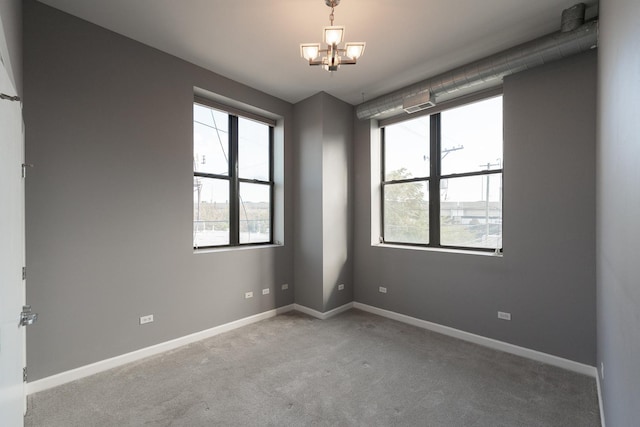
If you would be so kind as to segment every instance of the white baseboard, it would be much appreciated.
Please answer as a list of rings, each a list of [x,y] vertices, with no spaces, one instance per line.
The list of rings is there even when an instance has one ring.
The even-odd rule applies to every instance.
[[[599,403],[601,427],[606,427],[605,424],[605,417],[604,412],[603,399],[601,385],[601,378],[598,372],[597,367],[596,370],[596,382],[597,386],[598,402]]]
[[[596,378],[602,426],[605,427],[600,382],[597,369],[588,365],[485,337],[379,308],[356,302],[351,302],[324,313],[296,304],[292,304],[241,319],[222,325],[152,346],[84,366],[25,384],[28,395],[42,391],[135,361],[164,352],[257,322],[291,311],[295,310],[319,319],[325,320],[350,309],[354,308],[394,320],[495,349],[548,364]]]
[[[597,369],[591,366],[552,355],[537,351],[489,338],[419,319],[360,303],[354,302],[353,307],[367,312],[439,333],[494,349],[534,360],[592,377],[597,377]]]
[[[226,332],[294,310],[294,303],[286,306],[281,307],[198,332],[138,350],[77,368],[31,382],[26,383],[26,394],[28,395],[42,391],[76,380],[151,356],[155,355]]]
[[[322,320],[325,320],[336,315],[353,308],[354,304],[355,303],[351,302],[331,310],[323,313],[299,304],[294,304],[293,307],[294,310]]]

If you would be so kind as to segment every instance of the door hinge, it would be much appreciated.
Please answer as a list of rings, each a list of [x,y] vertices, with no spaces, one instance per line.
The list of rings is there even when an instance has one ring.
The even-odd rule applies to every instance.
[[[26,280],[26,266],[22,267],[22,279],[23,281]]]
[[[25,178],[26,176],[26,170],[28,167],[31,168],[35,166],[32,164],[27,164],[23,163],[22,166],[22,178]]]
[[[13,96],[2,93],[0,93],[0,99],[12,101],[20,101],[20,97],[18,96]]]
[[[27,366],[23,367],[23,382],[27,382],[27,367],[25,367]]]

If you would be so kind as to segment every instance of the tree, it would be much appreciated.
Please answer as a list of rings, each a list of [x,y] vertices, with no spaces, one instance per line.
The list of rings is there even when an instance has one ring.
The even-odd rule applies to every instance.
[[[386,184],[384,188],[384,232],[385,240],[391,242],[422,243],[429,243],[429,216],[428,187],[425,181],[419,182],[406,182]],[[391,181],[411,179],[411,175],[405,167],[387,174],[387,180]],[[425,189],[427,194],[425,197]]]
[[[390,183],[384,186],[384,233],[385,241],[390,242],[417,243],[422,244],[429,243],[429,198],[427,181]],[[476,239],[473,232],[475,227],[456,223],[451,216],[441,217],[440,238],[442,244],[457,245],[471,245]],[[391,172],[387,176],[387,181],[401,181],[413,178],[411,174],[405,167]]]

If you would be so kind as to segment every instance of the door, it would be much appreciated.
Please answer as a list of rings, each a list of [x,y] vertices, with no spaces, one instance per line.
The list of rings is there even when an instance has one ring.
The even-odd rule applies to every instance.
[[[19,101],[0,98],[0,425],[9,427],[22,426],[25,407],[25,391],[23,379],[25,327],[20,326],[20,316],[25,300],[25,286],[22,269],[24,265],[24,184],[22,176],[22,165],[24,158],[24,141],[21,105]],[[0,93],[9,96],[16,96],[16,91],[2,62],[0,62]]]

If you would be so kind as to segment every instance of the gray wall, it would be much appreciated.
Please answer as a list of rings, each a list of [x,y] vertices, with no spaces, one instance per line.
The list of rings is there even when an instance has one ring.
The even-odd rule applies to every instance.
[[[26,144],[28,162],[35,164],[26,182],[27,261],[28,269],[27,301],[40,314],[39,322],[28,330],[27,350],[30,379],[34,380],[212,327],[293,302],[293,291],[280,291],[282,283],[293,283],[291,183],[285,182],[285,246],[221,252],[193,254],[192,243],[192,105],[195,86],[271,112],[285,118],[285,170],[290,176],[292,156],[290,126],[293,106],[285,102],[33,1],[25,2],[24,69]],[[138,326],[139,315],[154,314],[154,323]],[[244,300],[244,291],[254,291],[254,299]],[[268,285],[273,292],[263,297],[260,290]]]
[[[297,141],[295,159],[295,250],[294,262],[295,278],[295,302],[323,313],[353,300],[352,272],[352,234],[351,173],[353,107],[325,93],[319,93],[294,105],[294,136]],[[345,285],[343,292],[336,289],[340,283]]]
[[[22,13],[21,0],[0,0],[0,16],[8,50],[8,52],[0,52],[5,59],[5,65],[8,68],[9,76],[12,80],[19,94],[22,94]],[[10,64],[10,67],[7,63],[7,59]]]
[[[598,361],[604,364],[604,378],[601,382],[604,404],[607,426],[636,426],[640,417],[640,310],[640,169],[640,28],[637,21],[640,16],[640,3],[633,0],[607,0],[600,3],[599,89],[597,167],[598,174],[597,271],[598,301]]]
[[[355,111],[353,107],[323,92],[323,124],[324,130],[323,153],[323,192],[323,260],[324,268],[323,291],[324,311],[328,311],[347,303],[353,301],[352,216],[351,186],[353,139],[353,118]],[[344,291],[338,291],[338,284],[345,284]]]
[[[294,137],[297,142],[295,149],[294,171],[296,178],[294,182],[294,250],[295,303],[323,313],[323,256],[322,239],[323,235],[322,184],[323,164],[322,159],[323,137],[322,94],[318,94],[298,103],[294,107]]]
[[[370,122],[356,123],[355,172],[355,300],[363,303],[595,366],[596,325],[595,320],[595,177],[596,52],[589,52],[563,61],[511,76],[504,81],[504,257],[393,248],[371,245],[371,223]],[[498,310],[512,313],[511,322],[496,319]],[[380,285],[388,287],[387,295],[377,292]]]

